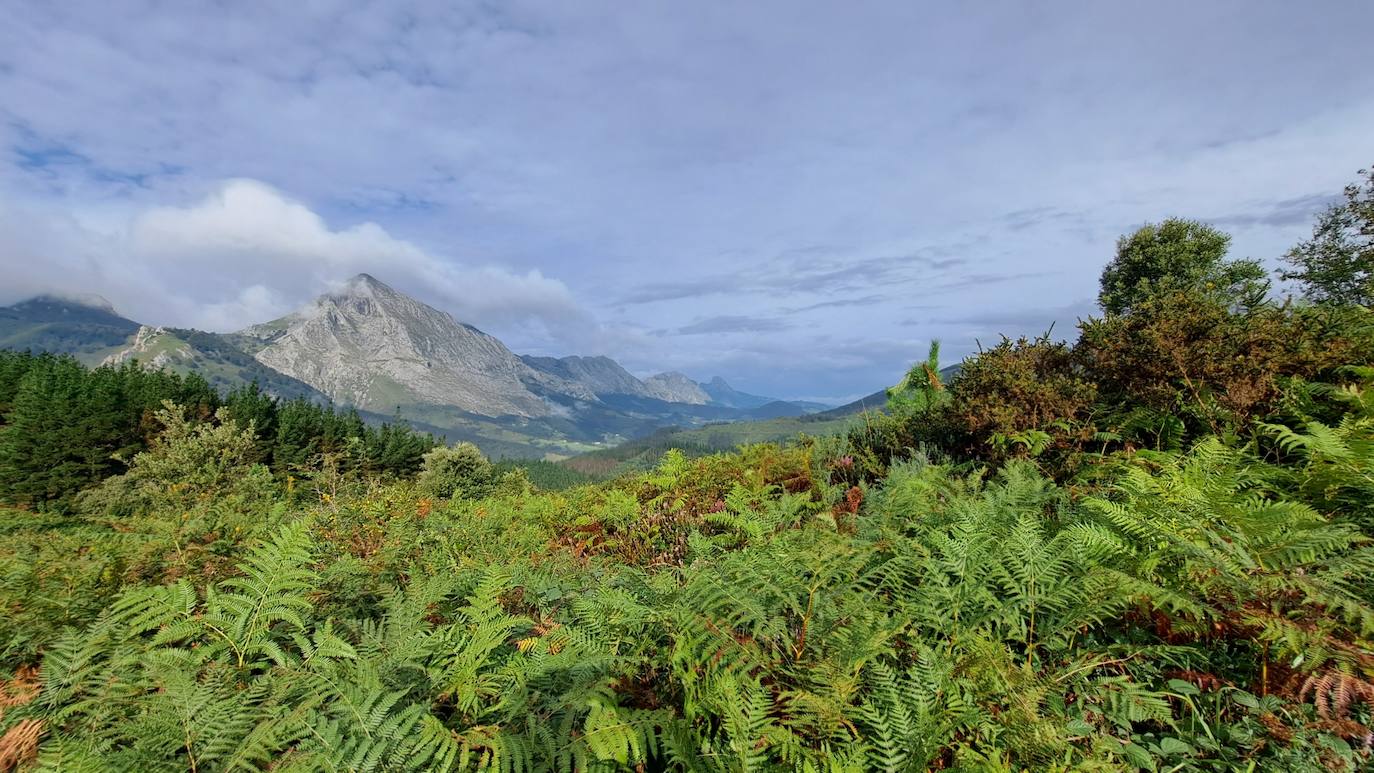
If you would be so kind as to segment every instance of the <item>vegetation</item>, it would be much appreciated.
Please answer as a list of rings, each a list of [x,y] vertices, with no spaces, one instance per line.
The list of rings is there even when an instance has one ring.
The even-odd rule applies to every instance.
[[[563,461],[561,465],[595,479],[603,479],[653,469],[669,451],[678,450],[690,458],[731,451],[741,446],[762,443],[791,441],[809,436],[818,436],[842,432],[861,419],[853,415],[826,417],[806,416],[711,424],[693,429],[665,428],[648,435],[608,448],[595,450]]]
[[[1340,304],[1357,304],[1367,306],[1374,302],[1374,168],[1359,172],[1364,179],[1345,188],[1344,201],[1333,204],[1318,218],[1311,239],[1301,242],[1284,256],[1293,270],[1281,272],[1282,278],[1297,281],[1308,297],[1318,301]]]
[[[1201,222],[1172,217],[1158,224],[1148,224],[1118,241],[1116,256],[1102,272],[1099,304],[1108,315],[1122,314],[1131,310],[1139,303],[1161,292],[1174,291],[1202,292],[1252,304],[1259,302],[1268,288],[1264,270],[1256,260],[1224,260],[1230,244],[1229,236]]]
[[[470,447],[424,449],[392,469],[347,416],[242,392],[220,402],[139,404],[143,443],[110,476],[90,477],[66,507],[36,507],[31,492],[0,516],[0,767],[59,771],[381,770],[1361,770],[1374,760],[1374,326],[1364,308],[1189,292],[1195,273],[1134,285],[1129,305],[1082,323],[1078,341],[1007,340],[972,359],[946,384],[934,349],[891,394],[891,410],[784,446],[762,443],[696,457],[671,449],[650,469],[556,491],[535,489],[525,472],[489,463]],[[14,437],[21,400],[9,396],[1,436],[13,465],[27,460]]]
[[[396,475],[414,474],[423,456],[436,442],[399,424],[366,425],[355,411],[341,411],[302,399],[281,402],[252,384],[222,396],[197,374],[182,376],[169,371],[144,369],[134,362],[88,370],[72,357],[0,350],[0,502],[32,509],[68,509],[76,493],[111,476],[125,473],[133,456],[148,449],[168,426],[168,414],[158,412],[170,400],[189,421],[233,420],[254,433],[252,457],[283,477],[316,470],[324,463],[360,472]]]

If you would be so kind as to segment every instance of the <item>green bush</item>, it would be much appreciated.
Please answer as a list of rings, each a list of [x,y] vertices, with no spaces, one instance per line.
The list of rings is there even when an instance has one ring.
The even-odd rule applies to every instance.
[[[491,491],[496,479],[495,468],[476,446],[466,441],[451,446],[434,448],[423,456],[422,467],[417,480],[421,490],[433,496],[443,498],[480,498]]]

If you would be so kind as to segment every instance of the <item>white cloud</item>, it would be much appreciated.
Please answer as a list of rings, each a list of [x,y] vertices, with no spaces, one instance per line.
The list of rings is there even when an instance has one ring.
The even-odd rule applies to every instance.
[[[530,351],[612,354],[641,369],[755,374],[738,386],[762,393],[867,391],[905,366],[905,355],[839,370],[824,365],[845,346],[903,329],[918,304],[948,306],[949,317],[1089,297],[1119,232],[1170,215],[1229,218],[1237,255],[1272,259],[1308,229],[1254,218],[1282,202],[1333,194],[1368,162],[1374,71],[1363,62],[1374,6],[1366,0],[1336,0],[1310,7],[1279,0],[1160,1],[1145,15],[1119,3],[921,5],[894,0],[851,5],[764,0],[752,3],[486,2],[292,3],[259,15],[213,0],[123,4],[75,1],[18,4],[0,30],[0,203],[48,218],[0,212],[28,233],[0,232],[0,295],[25,284],[88,282],[142,317],[224,327],[290,307],[338,276],[365,269]],[[680,328],[702,318],[786,316],[791,328],[768,333],[778,347],[730,360],[720,335],[646,339],[636,331]],[[864,272],[870,258],[932,250],[965,261],[947,273],[973,280],[954,286],[916,264]],[[944,338],[948,352],[974,346],[965,324],[930,322],[914,333]],[[215,187],[228,178],[260,180],[273,188]],[[679,294],[638,305],[623,300],[667,289]],[[599,328],[573,298],[620,325]],[[1039,276],[990,286],[982,276]],[[851,275],[827,275],[813,260]]]
[[[564,283],[535,271],[519,273],[495,265],[469,265],[436,256],[370,222],[335,229],[306,205],[261,182],[239,179],[226,182],[203,199],[184,206],[161,206],[129,213],[123,223],[117,219],[102,232],[93,232],[69,219],[16,208],[0,210],[0,268],[9,279],[0,295],[8,302],[38,292],[53,290],[95,292],[110,298],[122,312],[141,322],[228,331],[286,313],[356,273],[367,272],[474,325],[555,338],[574,345],[595,337],[599,329],[591,316],[580,308]]]

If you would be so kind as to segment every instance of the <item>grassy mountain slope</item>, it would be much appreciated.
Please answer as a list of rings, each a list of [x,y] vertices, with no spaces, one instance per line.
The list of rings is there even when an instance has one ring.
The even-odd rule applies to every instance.
[[[665,428],[645,437],[628,441],[612,448],[601,449],[565,460],[561,464],[588,475],[605,476],[652,468],[669,449],[679,449],[689,456],[700,456],[733,450],[742,445],[791,440],[803,434],[816,436],[842,433],[858,419],[854,416],[820,419],[816,415],[714,424],[691,429]]]
[[[48,296],[41,296],[7,307],[0,308],[0,349],[44,351],[71,354],[86,364],[98,364],[107,355],[123,345],[136,333],[140,324],[119,315],[102,302],[89,303]]]

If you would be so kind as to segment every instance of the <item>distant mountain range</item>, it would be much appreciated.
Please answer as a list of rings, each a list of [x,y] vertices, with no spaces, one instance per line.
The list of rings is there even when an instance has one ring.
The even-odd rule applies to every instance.
[[[0,348],[70,353],[89,365],[136,360],[149,366],[201,374],[214,385],[227,390],[255,381],[274,394],[353,406],[371,416],[399,416],[423,428],[476,442],[494,456],[559,456],[607,446],[669,426],[697,426],[710,422],[798,416],[829,408],[816,403],[784,401],[737,391],[719,376],[701,384],[680,373],[670,372],[639,379],[606,356],[541,357],[516,355],[498,339],[390,287],[365,273],[291,314],[229,334],[149,326],[122,317],[102,298],[42,296],[0,309]]]

